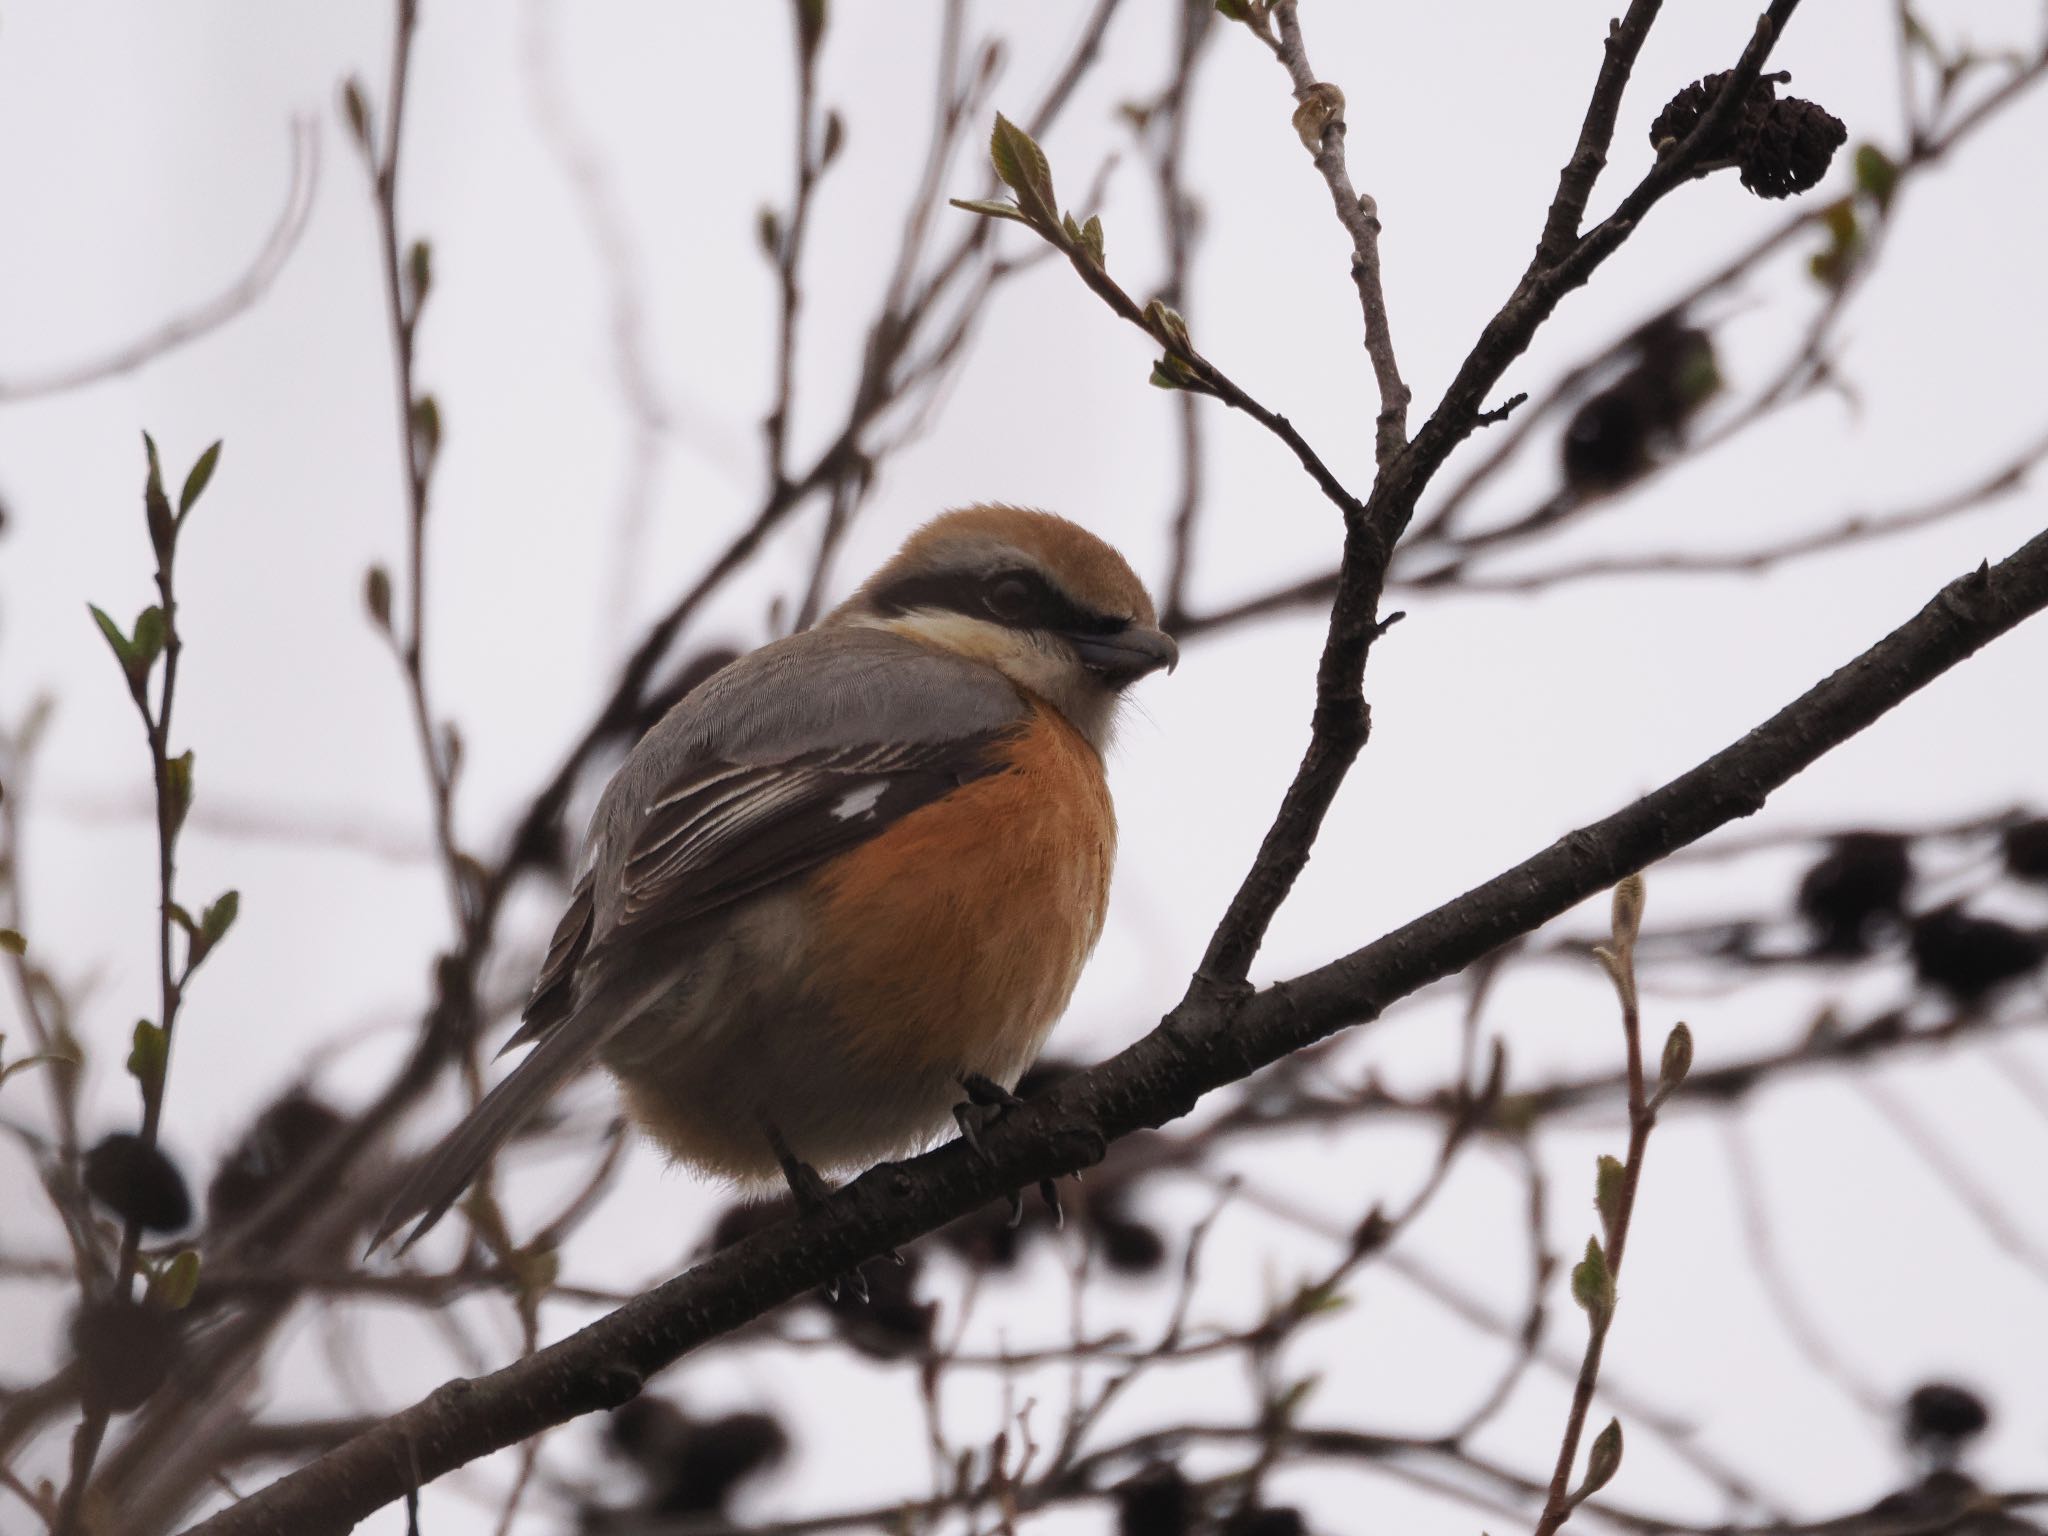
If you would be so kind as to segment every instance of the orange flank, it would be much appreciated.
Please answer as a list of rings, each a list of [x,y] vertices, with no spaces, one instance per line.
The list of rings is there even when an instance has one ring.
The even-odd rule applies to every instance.
[[[1093,746],[1051,709],[1039,704],[1007,749],[1009,766],[916,811],[875,839],[832,862],[816,882],[817,935],[846,935],[851,942],[817,944],[813,951],[822,993],[840,1000],[838,1032],[846,1052],[882,1070],[970,1070],[1009,1082],[1029,1063],[1064,1007],[1102,928],[1115,845],[1115,821],[1101,760]],[[848,1015],[865,1021],[857,1038],[845,1026]]]

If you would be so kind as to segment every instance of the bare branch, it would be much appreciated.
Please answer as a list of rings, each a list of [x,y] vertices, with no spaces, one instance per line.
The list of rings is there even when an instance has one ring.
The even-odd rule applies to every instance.
[[[1393,346],[1382,279],[1378,245],[1381,228],[1376,202],[1354,190],[1343,149],[1347,128],[1342,91],[1318,79],[1307,58],[1295,0],[1277,0],[1270,11],[1279,33],[1278,61],[1288,72],[1298,104],[1296,123],[1331,194],[1336,214],[1352,241],[1351,273],[1358,291],[1365,328],[1365,346],[1374,372],[1382,405],[1376,423],[1375,456],[1383,466],[1406,446],[1406,416],[1412,393],[1401,377]]]
[[[162,324],[156,329],[101,356],[40,372],[0,378],[0,405],[53,396],[132,372],[218,329],[253,307],[268,291],[292,255],[310,217],[319,171],[319,134],[312,121],[295,117],[290,124],[290,173],[285,202],[276,221],[253,261],[226,289],[208,301]]]

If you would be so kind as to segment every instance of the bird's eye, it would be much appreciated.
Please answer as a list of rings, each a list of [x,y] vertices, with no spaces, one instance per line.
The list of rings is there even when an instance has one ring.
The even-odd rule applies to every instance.
[[[1032,606],[1032,590],[1029,583],[1020,577],[1010,576],[999,579],[988,586],[984,594],[985,605],[992,616],[1004,622],[1013,622],[1024,618]]]

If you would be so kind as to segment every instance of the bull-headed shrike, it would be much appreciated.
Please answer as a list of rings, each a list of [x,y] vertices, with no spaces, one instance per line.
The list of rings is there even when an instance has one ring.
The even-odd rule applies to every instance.
[[[965,1085],[1000,1094],[1015,1086],[1061,1013],[1102,930],[1117,832],[1101,757],[1125,688],[1178,658],[1143,585],[1117,551],[1076,524],[1044,512],[985,504],[937,517],[815,628],[771,643],[725,668],[678,703],[630,752],[603,793],[585,840],[578,877],[511,1046],[532,1043],[529,1055],[417,1166],[376,1239],[417,1218],[409,1242],[437,1221],[511,1132],[595,1056],[619,1079],[630,1115],[679,1161],[748,1186],[785,1174],[800,1196],[817,1189],[814,1168],[856,1169],[927,1145],[951,1122]]]

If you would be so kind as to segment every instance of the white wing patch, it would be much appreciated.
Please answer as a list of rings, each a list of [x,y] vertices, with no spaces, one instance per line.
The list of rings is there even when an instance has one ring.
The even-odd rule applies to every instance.
[[[888,780],[872,780],[845,793],[832,808],[832,814],[837,820],[846,821],[859,817],[872,815],[877,804],[888,787]]]

